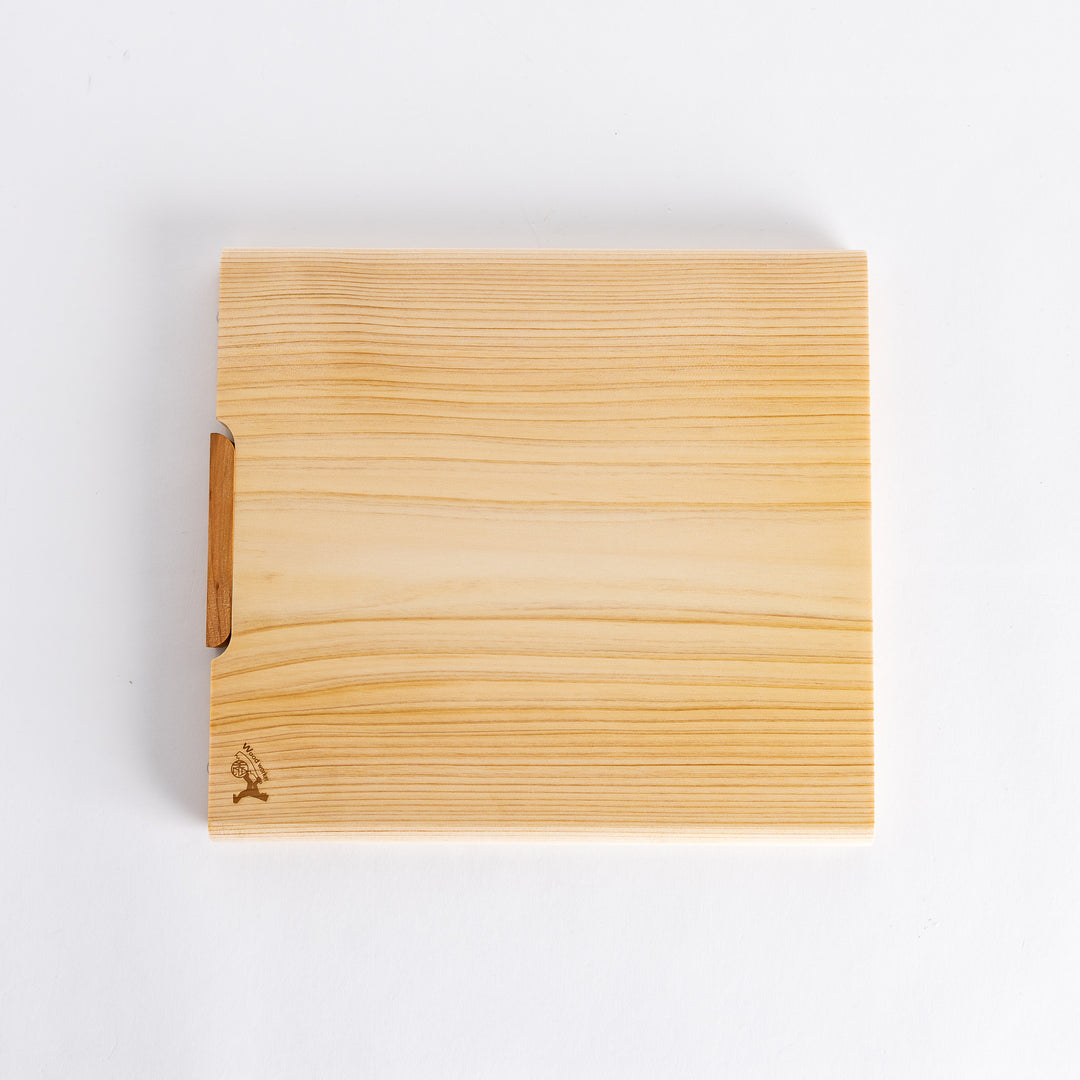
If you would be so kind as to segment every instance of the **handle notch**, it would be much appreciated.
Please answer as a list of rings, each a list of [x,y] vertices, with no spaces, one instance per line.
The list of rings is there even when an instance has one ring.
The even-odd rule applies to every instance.
[[[235,447],[232,441],[220,433],[211,433],[210,439],[206,627],[206,645],[213,648],[226,645],[231,635],[232,620],[234,463]]]

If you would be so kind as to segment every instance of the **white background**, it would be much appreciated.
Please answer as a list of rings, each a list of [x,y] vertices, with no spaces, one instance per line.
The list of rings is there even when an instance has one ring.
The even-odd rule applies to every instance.
[[[1079,7],[1066,1],[611,3],[39,2],[11,0],[0,14],[0,315],[3,565],[0,826],[0,1077],[1076,1077],[1080,927],[1080,631],[1078,89]],[[873,846],[398,844],[210,844],[205,823],[209,655],[203,646],[207,433],[214,428],[217,256],[233,245],[545,247],[866,248],[871,267],[878,822]]]

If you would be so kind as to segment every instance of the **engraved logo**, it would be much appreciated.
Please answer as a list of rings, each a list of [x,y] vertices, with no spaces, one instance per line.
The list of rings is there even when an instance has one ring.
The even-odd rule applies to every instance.
[[[242,798],[250,796],[264,802],[268,800],[269,794],[259,791],[259,785],[268,781],[269,776],[250,745],[244,742],[242,750],[238,751],[231,765],[231,774],[238,779],[246,781],[246,788],[242,791],[233,795],[234,804],[239,802]]]

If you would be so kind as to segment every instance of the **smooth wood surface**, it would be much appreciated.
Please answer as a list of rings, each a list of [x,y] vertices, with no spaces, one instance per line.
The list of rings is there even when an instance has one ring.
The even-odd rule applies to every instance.
[[[210,827],[214,835],[577,835],[693,837],[867,835],[873,818],[868,371],[865,257],[859,253],[527,253],[231,251],[222,262],[218,415],[236,437],[232,639],[211,667]]]
[[[230,637],[232,618],[233,542],[233,493],[234,443],[219,433],[211,433],[210,440],[209,494],[207,567],[206,645],[215,647],[224,645]]]

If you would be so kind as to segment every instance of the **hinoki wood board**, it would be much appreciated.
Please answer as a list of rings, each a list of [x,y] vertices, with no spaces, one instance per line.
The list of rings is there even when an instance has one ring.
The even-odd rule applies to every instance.
[[[231,642],[212,662],[209,819],[215,835],[492,835],[693,837],[868,835],[873,817],[869,431],[866,263],[862,253],[232,251],[224,255],[221,280],[218,415],[235,436]]]

